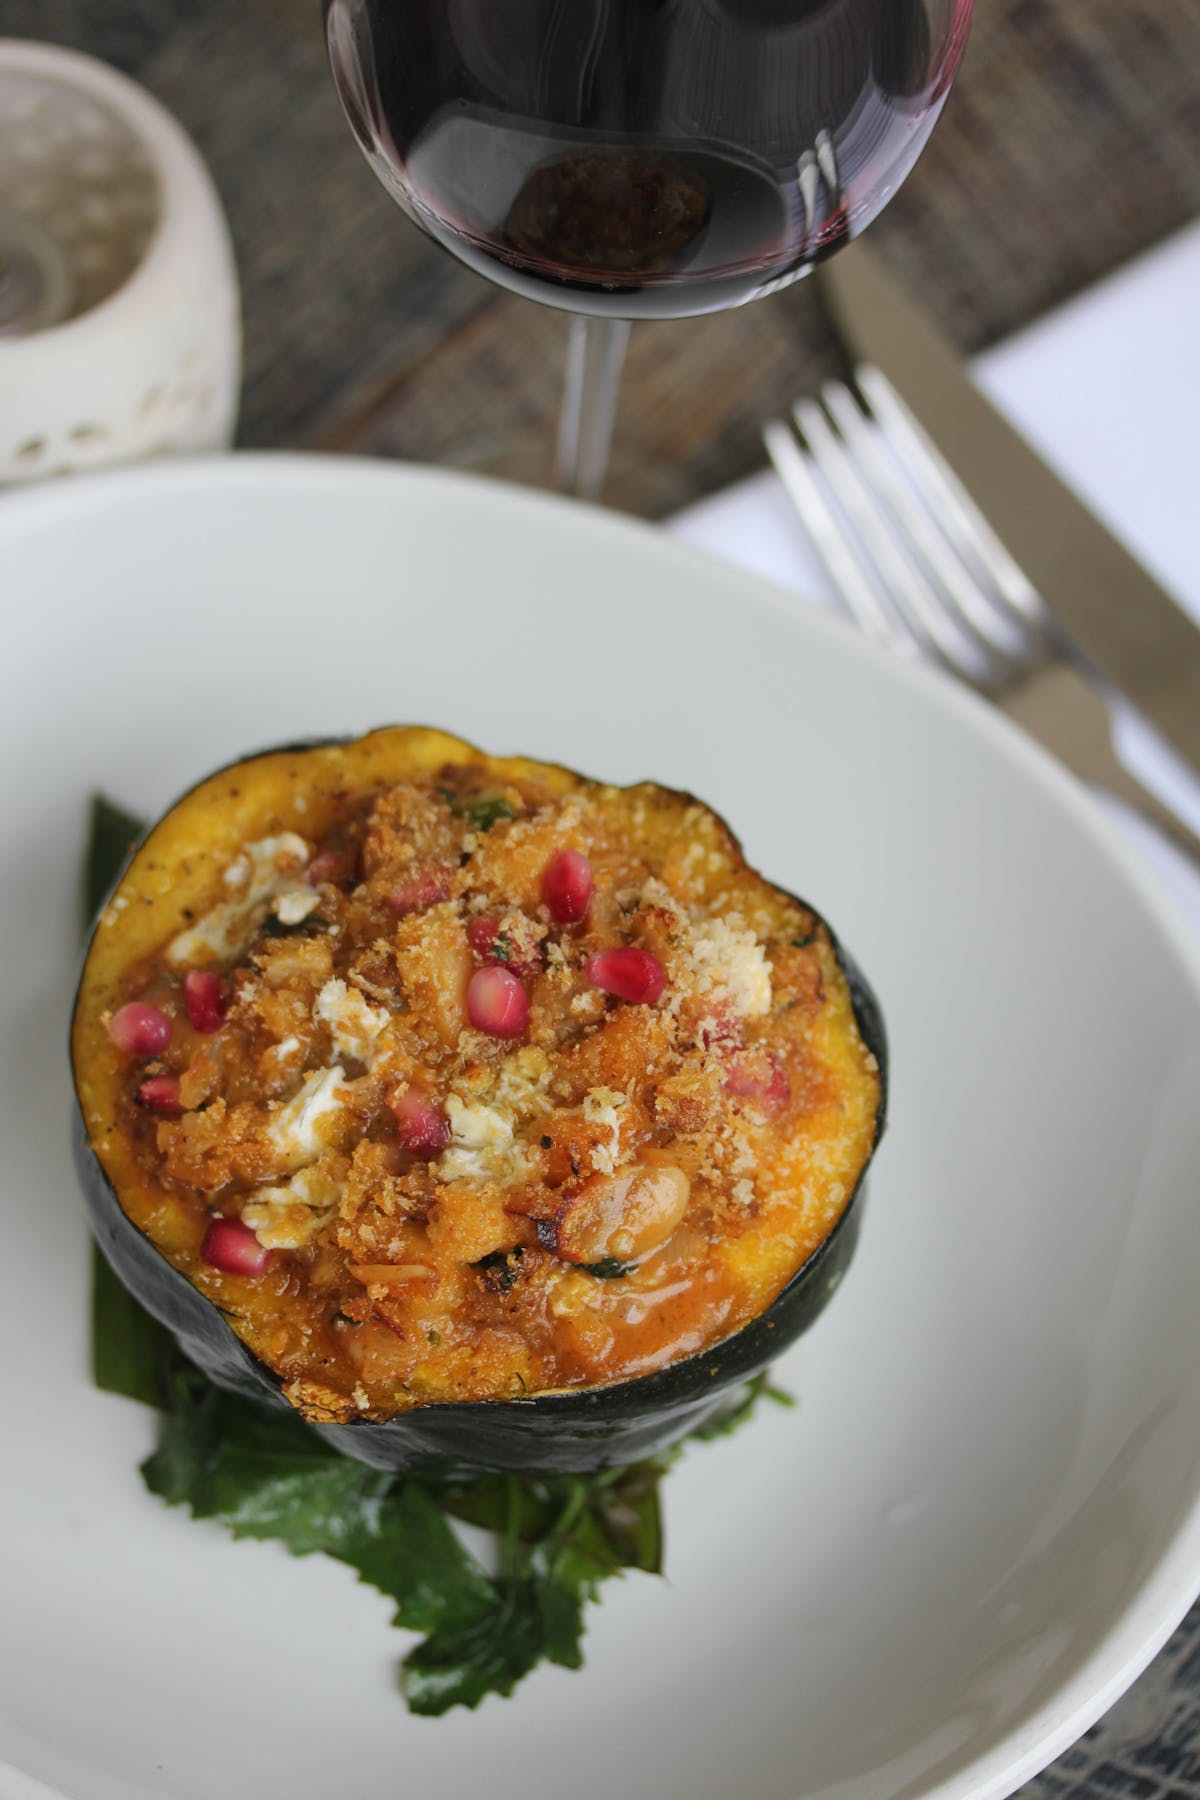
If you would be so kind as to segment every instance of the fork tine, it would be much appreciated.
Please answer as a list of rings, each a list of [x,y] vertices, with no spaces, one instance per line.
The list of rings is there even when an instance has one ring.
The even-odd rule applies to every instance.
[[[992,529],[956,475],[883,373],[872,365],[864,364],[855,369],[855,384],[867,408],[950,539],[966,560],[982,567],[989,578],[994,598],[1038,632],[1043,643],[1053,637],[1053,626],[1043,600]]]
[[[925,642],[951,670],[976,685],[993,685],[998,675],[996,661],[985,644],[948,612],[923,574],[898,546],[893,526],[859,468],[815,401],[800,401],[792,411],[798,435],[882,577],[895,608],[921,641]]]
[[[1023,657],[994,658],[983,675],[960,654],[963,645],[982,653],[982,642],[969,639],[953,611],[941,611],[928,582],[899,546],[912,552],[912,496],[905,493],[902,505],[889,511],[862,468],[876,463],[862,448],[869,433],[848,390],[835,383],[823,389],[828,415],[811,399],[794,406],[795,435],[778,419],[763,429],[770,457],[852,615],[867,632],[911,656],[936,651],[956,676],[977,689],[999,690],[1002,708],[1086,781],[1098,780],[1140,811],[1192,856],[1200,849],[1200,839],[1123,765],[1114,748],[1111,705],[1122,698],[1076,655],[1055,628],[1039,595],[983,522],[975,533],[973,504],[954,480],[933,452],[922,462],[923,498],[935,519],[944,520],[948,503],[971,531],[971,552],[989,554],[994,576],[1005,584],[1005,597],[1033,615]],[[898,419],[901,448],[925,455],[914,421],[910,438],[902,407],[879,372],[866,367],[856,372],[891,427]]]
[[[969,569],[944,534],[917,487],[906,482],[896,461],[882,450],[879,437],[852,391],[843,383],[830,380],[821,388],[821,398],[848,448],[894,516],[898,527],[929,569],[948,602],[957,608],[973,629],[1000,658],[1011,667],[1024,666],[1035,652],[1027,626],[1014,620],[1011,609],[990,603],[988,591]]]
[[[771,461],[845,605],[862,632],[892,650],[908,657],[920,657],[920,645],[888,608],[847,542],[845,531],[828,504],[790,427],[776,419],[765,424],[762,435]]]

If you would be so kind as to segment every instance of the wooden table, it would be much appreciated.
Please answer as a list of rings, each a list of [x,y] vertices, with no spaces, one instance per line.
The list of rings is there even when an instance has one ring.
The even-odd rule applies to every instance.
[[[106,58],[142,81],[183,121],[209,160],[233,228],[243,287],[246,343],[240,444],[362,452],[450,464],[540,485],[548,481],[566,332],[558,315],[498,293],[427,242],[386,198],[353,143],[333,94],[314,0],[4,0],[0,26],[6,34],[52,39]],[[1200,212],[1200,0],[979,0],[965,67],[923,160],[876,227],[871,239],[967,351],[1003,337]],[[657,518],[761,465],[760,421],[837,366],[811,297],[804,287],[724,316],[636,328],[629,356],[608,497],[616,506]],[[1092,1732],[1022,1792],[1026,1800],[1200,1800],[1200,1606],[1141,1680]]]
[[[566,329],[557,314],[504,296],[431,245],[398,213],[365,164],[338,109],[325,61],[317,0],[3,0],[0,30],[55,39],[112,60],[156,92],[192,133],[211,165],[233,228],[243,286],[246,338],[241,444],[359,451],[460,466],[536,484],[548,482]],[[922,161],[871,236],[967,350],[1001,338],[1200,211],[1199,0],[976,0],[976,20],[962,75]],[[629,354],[608,497],[617,506],[657,518],[761,464],[760,420],[834,368],[835,359],[805,284],[788,293],[725,316],[638,327]]]

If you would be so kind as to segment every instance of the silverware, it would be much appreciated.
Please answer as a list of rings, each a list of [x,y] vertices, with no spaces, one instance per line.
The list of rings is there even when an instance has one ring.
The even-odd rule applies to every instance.
[[[768,452],[849,613],[864,631],[902,656],[934,661],[989,697],[1083,780],[1107,788],[1151,820],[1180,848],[1200,865],[1200,837],[1121,763],[1112,748],[1109,705],[1124,697],[1097,671],[1079,660],[1027,576],[1000,542],[963,487],[884,376],[876,369],[859,369],[854,386],[827,382],[819,399],[798,402],[790,425],[777,420],[763,428]]]
[[[1200,771],[1200,630],[971,383],[954,348],[865,245],[858,243],[839,253],[819,270],[818,285],[837,331],[853,362],[878,368],[889,379],[945,457],[1002,542],[1010,547],[1029,580],[1077,649]],[[1102,395],[1097,396],[1097,429],[1104,429]]]

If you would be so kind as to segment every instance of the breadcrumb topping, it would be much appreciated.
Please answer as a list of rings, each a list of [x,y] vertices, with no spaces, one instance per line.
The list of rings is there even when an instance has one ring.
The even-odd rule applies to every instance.
[[[177,1219],[178,1256],[310,1417],[378,1417],[445,1399],[493,1398],[625,1378],[699,1350],[763,1308],[837,1221],[873,1143],[880,1086],[828,934],[815,914],[750,871],[722,823],[704,807],[652,786],[626,790],[580,782],[567,794],[532,773],[498,780],[490,764],[461,762],[414,779],[292,806],[292,830],[264,812],[265,832],[231,852],[210,893],[157,955],[128,971],[126,998],[160,1010],[171,1026],[169,1046],[124,1076],[121,1122],[144,1173],[146,1220]],[[238,1221],[271,1256],[258,1284],[207,1264],[198,1247],[213,1217]],[[192,1023],[182,989],[192,970],[219,978],[221,1007]],[[552,858],[579,886],[546,885]],[[155,1111],[145,1092],[179,1099]]]

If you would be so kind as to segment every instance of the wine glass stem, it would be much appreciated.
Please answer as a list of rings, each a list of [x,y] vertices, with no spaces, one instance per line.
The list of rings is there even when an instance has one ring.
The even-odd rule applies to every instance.
[[[616,409],[620,375],[630,329],[628,320],[578,316],[571,319],[566,366],[566,375],[556,456],[556,484],[560,490],[590,500],[598,499],[603,488]]]

